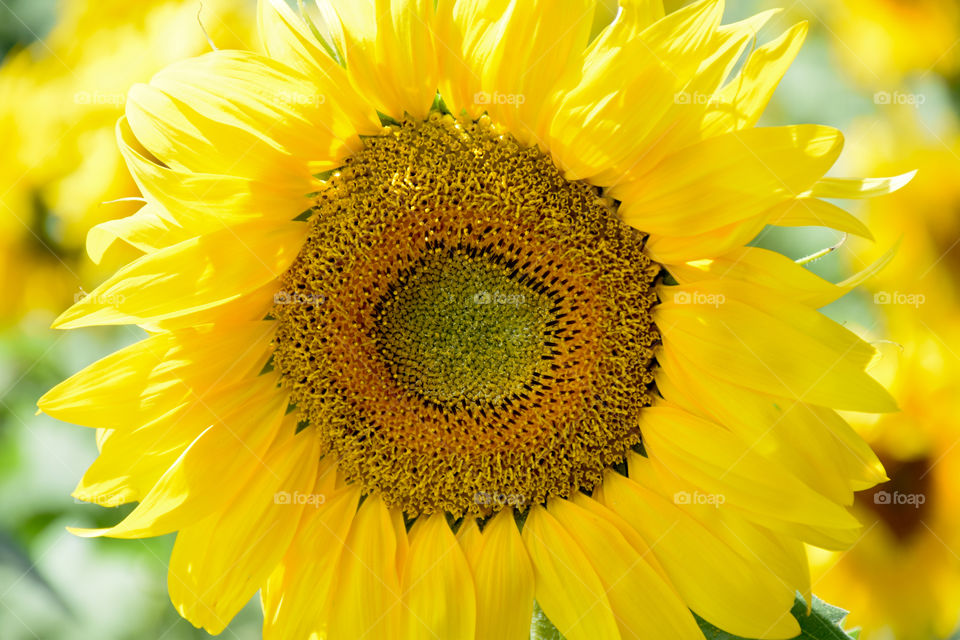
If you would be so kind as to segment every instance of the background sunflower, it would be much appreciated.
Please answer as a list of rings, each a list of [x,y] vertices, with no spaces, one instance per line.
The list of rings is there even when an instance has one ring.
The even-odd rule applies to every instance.
[[[130,507],[108,509],[63,502],[98,451],[88,433],[33,414],[35,399],[61,378],[140,335],[122,328],[55,334],[46,329],[55,315],[132,256],[114,247],[99,267],[83,254],[88,227],[131,214],[139,203],[102,204],[135,193],[114,143],[113,127],[130,84],[145,80],[165,64],[209,49],[197,19],[198,3],[169,0],[92,2],[10,1],[0,7],[0,137],[6,145],[0,175],[0,543],[0,638],[206,637],[172,612],[162,585],[172,542],[169,537],[129,543],[79,541],[64,531],[64,525],[107,526],[120,520]],[[851,153],[841,157],[838,175],[894,175],[907,166],[921,169],[916,182],[894,197],[872,201],[856,212],[878,236],[874,246],[850,240],[808,267],[834,283],[863,268],[898,240],[901,252],[882,276],[830,306],[825,312],[883,346],[872,371],[891,385],[904,412],[876,420],[850,417],[886,462],[892,483],[860,496],[856,508],[867,533],[851,552],[839,555],[815,554],[814,592],[853,612],[851,622],[864,626],[864,638],[927,638],[948,636],[960,617],[960,476],[954,471],[960,450],[956,383],[960,357],[955,323],[960,275],[960,164],[957,113],[960,26],[955,3],[948,0],[916,2],[848,0],[798,3],[771,22],[767,37],[803,17],[812,19],[810,36],[761,123],[819,122],[846,130]],[[253,46],[254,3],[204,0],[201,21],[217,47]],[[797,259],[838,243],[840,235],[827,229],[766,229],[756,243]],[[230,624],[225,637],[259,637],[259,605],[252,605]],[[731,2],[724,23],[779,5],[775,2]],[[912,501],[896,504],[895,491]],[[666,2],[670,11],[687,3]]]

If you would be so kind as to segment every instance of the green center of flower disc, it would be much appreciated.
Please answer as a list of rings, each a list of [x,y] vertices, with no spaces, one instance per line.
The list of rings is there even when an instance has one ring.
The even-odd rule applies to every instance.
[[[535,384],[551,354],[547,324],[556,320],[550,310],[555,306],[548,296],[539,293],[510,277],[511,269],[495,256],[472,255],[463,248],[437,249],[416,264],[407,276],[399,280],[380,301],[376,324],[378,348],[398,385],[437,405],[450,406],[467,400],[498,404]]]
[[[565,180],[549,158],[535,148],[524,148],[484,117],[474,122],[433,113],[427,121],[409,121],[362,140],[364,147],[324,183],[314,202],[307,241],[284,277],[271,315],[278,321],[273,359],[302,421],[320,440],[324,453],[333,455],[344,477],[413,517],[426,513],[486,516],[504,507],[520,507],[594,488],[608,468],[641,443],[638,413],[653,402],[653,352],[660,339],[650,313],[656,299],[654,283],[661,269],[643,251],[645,235],[619,220],[615,203],[589,184]]]

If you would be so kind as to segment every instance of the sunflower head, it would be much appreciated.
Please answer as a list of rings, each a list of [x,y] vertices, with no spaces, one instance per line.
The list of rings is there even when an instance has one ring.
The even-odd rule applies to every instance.
[[[703,638],[693,613],[737,636],[791,638],[800,630],[790,612],[796,590],[810,590],[802,543],[842,549],[856,540],[859,525],[846,509],[854,492],[884,479],[882,465],[834,409],[888,411],[891,397],[865,372],[873,347],[816,312],[871,272],[834,286],[783,256],[747,245],[766,224],[826,226],[869,235],[855,219],[822,198],[880,194],[900,184],[891,180],[823,179],[843,147],[840,132],[821,126],[754,127],[807,30],[802,24],[747,52],[770,13],[723,26],[723,2],[705,0],[666,16],[658,2],[625,2],[615,20],[591,40],[594,2],[391,1],[321,2],[329,38],[279,0],[260,5],[264,53],[221,51],[173,65],[131,92],[117,137],[147,204],[139,213],[91,236],[96,252],[120,238],[145,253],[60,317],[58,327],[137,323],[151,336],[91,366],[45,395],[39,406],[53,416],[106,429],[101,455],[76,491],[88,500],[109,492],[139,504],[121,524],[84,535],[143,536],[179,531],[171,565],[171,597],[186,618],[217,633],[252,594],[261,589],[267,637],[527,637],[534,599],[567,638]]]
[[[661,268],[643,253],[643,234],[619,222],[613,202],[588,183],[566,181],[547,156],[535,148],[524,148],[484,117],[476,122],[434,112],[426,122],[406,122],[364,140],[364,148],[326,182],[312,210],[311,229],[300,255],[283,277],[284,290],[272,312],[279,323],[273,357],[295,404],[347,476],[411,516],[434,513],[486,515],[506,505],[490,496],[511,496],[511,504],[543,503],[547,497],[595,487],[605,467],[620,460],[641,440],[636,415],[653,401],[653,347],[659,340],[649,311],[657,299],[652,285]]]

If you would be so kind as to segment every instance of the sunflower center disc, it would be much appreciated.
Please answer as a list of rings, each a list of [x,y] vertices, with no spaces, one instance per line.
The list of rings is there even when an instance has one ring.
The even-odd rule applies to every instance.
[[[376,325],[376,334],[379,350],[398,384],[433,404],[450,407],[464,401],[473,402],[500,403],[506,398],[515,397],[543,373],[545,358],[550,352],[547,342],[547,323],[555,319],[550,312],[553,304],[548,296],[539,294],[509,278],[510,270],[486,256],[472,257],[462,249],[453,249],[429,254],[382,299]]]
[[[653,400],[653,349],[660,338],[649,314],[657,299],[652,285],[661,268],[643,253],[644,235],[619,221],[614,204],[586,183],[566,181],[543,153],[519,145],[484,118],[472,123],[435,113],[425,122],[407,122],[364,140],[364,147],[325,183],[314,204],[308,241],[286,275],[272,315],[279,321],[273,359],[301,414],[347,478],[413,516],[437,511],[485,516],[510,505],[520,507],[595,487],[605,468],[617,463],[641,440],[637,416]]]

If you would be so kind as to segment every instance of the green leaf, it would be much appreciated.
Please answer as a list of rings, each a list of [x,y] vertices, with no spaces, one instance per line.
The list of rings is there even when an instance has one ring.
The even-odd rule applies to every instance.
[[[797,619],[801,629],[801,634],[792,640],[858,640],[859,631],[848,632],[843,629],[842,624],[847,614],[845,610],[831,605],[814,596],[811,611],[807,615],[807,604],[801,596],[797,595],[791,614]],[[563,637],[544,614],[539,605],[535,605],[534,614],[531,627],[531,640],[563,640]],[[706,640],[748,640],[721,630],[694,614]]]
[[[535,602],[533,616],[531,626],[531,640],[564,640],[564,638],[543,612],[538,603]]]
[[[814,596],[811,613],[807,616],[806,603],[798,594],[797,600],[792,610],[794,616],[801,625],[801,634],[799,638],[816,640],[827,639],[833,639],[846,640],[855,638],[855,636],[844,630],[842,624],[848,612],[825,602]]]

